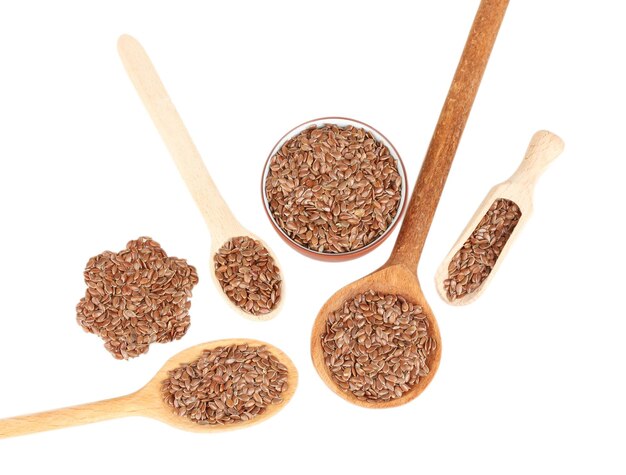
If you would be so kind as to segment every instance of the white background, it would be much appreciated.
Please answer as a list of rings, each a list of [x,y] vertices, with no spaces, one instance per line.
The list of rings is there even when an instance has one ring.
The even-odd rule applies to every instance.
[[[341,115],[365,121],[387,135],[403,157],[413,184],[477,7],[478,1],[390,2],[321,1],[137,2],[1,2],[0,7],[0,321],[0,418],[113,397],[139,389],[171,355],[191,345],[224,337],[253,337],[268,341],[288,352],[300,370],[300,385],[291,403],[275,417],[251,429],[217,434],[186,433],[149,419],[129,418],[0,441],[0,473],[238,473],[625,473],[626,428],[624,273],[624,120],[626,76],[623,65],[626,34],[620,2],[515,1],[510,5],[432,226],[419,269],[422,286],[440,324],[444,348],[439,373],[425,392],[405,407],[378,411],[355,407],[334,395],[318,378],[309,358],[310,329],[320,306],[335,290],[384,263],[396,235],[370,255],[349,263],[319,263],[296,254],[279,239],[263,213],[258,185],[264,161],[275,142],[291,127],[318,116]],[[288,289],[285,308],[275,320],[261,324],[244,320],[226,306],[209,278],[210,235],[125,73],[115,50],[119,33],[136,35],[150,54],[219,188],[241,222],[266,240],[281,258]],[[172,255],[186,258],[199,269],[200,282],[194,292],[190,332],[179,342],[151,347],[149,353],[129,362],[113,360],[97,337],[83,332],[75,322],[75,306],[84,291],[82,271],[88,258],[106,249],[117,250],[142,234],[154,237]],[[544,127],[562,136],[567,148],[541,178],[535,192],[535,213],[481,299],[469,307],[451,308],[434,292],[434,271],[490,187],[508,177],[519,164],[532,133]]]

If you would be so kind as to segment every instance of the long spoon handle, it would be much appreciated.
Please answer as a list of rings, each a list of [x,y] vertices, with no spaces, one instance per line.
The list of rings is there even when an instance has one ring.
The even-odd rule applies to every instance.
[[[132,394],[122,397],[111,399],[60,409],[21,416],[0,420],[0,439],[74,426],[134,415],[142,415],[142,408]]]
[[[482,0],[477,12],[461,58],[444,104],[421,169],[394,249],[388,263],[393,264],[402,264],[416,270],[429,229],[462,134],[508,4],[508,0]]]
[[[215,240],[223,230],[238,226],[237,222],[217,189],[206,168],[199,153],[146,52],[139,42],[129,35],[122,35],[118,41],[118,50],[126,71],[174,160],[181,175],[201,212],[206,223]]]

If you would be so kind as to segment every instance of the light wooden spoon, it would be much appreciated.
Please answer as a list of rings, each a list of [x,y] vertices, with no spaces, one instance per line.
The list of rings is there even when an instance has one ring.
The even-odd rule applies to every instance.
[[[479,7],[462,55],[442,110],[416,183],[402,227],[390,258],[380,269],[343,288],[334,294],[320,310],[312,330],[311,349],[313,363],[322,380],[337,394],[351,403],[366,407],[379,408],[396,406],[407,403],[419,395],[431,381],[438,368],[441,355],[441,340],[437,322],[422,292],[416,273],[420,256],[450,168],[507,6],[509,0],[482,0]],[[341,307],[346,300],[370,290],[385,293],[402,295],[408,300],[422,306],[430,324],[430,335],[437,343],[436,349],[430,353],[426,363],[431,371],[402,396],[388,401],[372,402],[360,400],[350,392],[342,390],[334,381],[325,363],[321,340],[328,316]]]
[[[275,255],[264,241],[244,228],[233,215],[210,176],[199,153],[147,54],[139,42],[129,35],[122,35],[118,41],[118,51],[129,76],[177,166],[179,171],[199,209],[209,229],[211,236],[211,255],[213,256],[226,242],[235,237],[246,236],[261,242],[269,252],[279,269],[281,268]],[[222,290],[211,263],[211,275],[216,285],[229,304],[241,315],[254,320],[270,320],[280,311],[284,298],[284,282],[281,282],[281,296],[274,308],[267,314],[254,315],[245,311],[230,300]]]
[[[497,185],[491,189],[437,271],[435,279],[438,292],[443,300],[452,305],[463,305],[471,303],[479,297],[497,271],[512,243],[516,239],[532,212],[532,196],[535,184],[539,176],[554,159],[561,154],[564,147],[563,141],[553,133],[546,131],[539,131],[532,137],[524,158],[515,173],[506,181]],[[451,260],[457,252],[464,244],[476,228],[491,206],[498,199],[507,199],[514,202],[519,208],[521,212],[519,220],[505,244],[492,269],[480,286],[474,291],[454,300],[448,300],[444,282],[448,277],[448,268]]]
[[[0,420],[0,438],[5,438],[124,417],[133,416],[143,416],[159,420],[177,428],[197,432],[216,432],[246,427],[261,422],[274,415],[286,405],[294,394],[298,380],[298,373],[293,363],[288,356],[276,347],[260,341],[249,339],[224,339],[194,346],[183,351],[170,358],[151,380],[139,391],[125,396],[77,406]],[[161,395],[161,384],[168,376],[168,372],[179,367],[183,363],[191,362],[201,356],[203,351],[221,346],[239,345],[242,344],[258,346],[264,345],[283,364],[288,368],[288,387],[282,395],[283,402],[276,404],[270,404],[264,413],[246,421],[224,425],[200,425],[185,417],[175,414],[172,408],[165,403]]]

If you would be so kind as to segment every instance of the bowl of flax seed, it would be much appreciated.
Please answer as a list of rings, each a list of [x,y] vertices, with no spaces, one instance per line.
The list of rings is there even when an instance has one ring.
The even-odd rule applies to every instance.
[[[295,250],[314,259],[330,261],[342,261],[362,256],[379,246],[390,234],[400,220],[407,203],[407,180],[405,168],[397,151],[385,136],[372,127],[360,121],[338,117],[326,117],[305,122],[285,134],[272,149],[265,164],[262,180],[262,198],[268,218],[280,236]]]

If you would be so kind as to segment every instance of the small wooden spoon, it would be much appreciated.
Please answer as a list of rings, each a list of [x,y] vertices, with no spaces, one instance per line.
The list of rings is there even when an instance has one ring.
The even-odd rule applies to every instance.
[[[197,432],[216,432],[246,427],[261,422],[274,415],[288,403],[296,389],[298,378],[297,370],[288,356],[276,347],[260,341],[249,339],[226,339],[197,345],[187,349],[170,358],[152,379],[139,391],[125,396],[77,406],[0,420],[0,438],[5,438],[124,417],[133,416],[143,416],[159,420],[177,428]],[[164,401],[161,395],[161,382],[168,378],[168,372],[179,367],[183,363],[188,363],[198,358],[204,350],[213,349],[220,346],[247,344],[257,346],[265,346],[283,364],[288,368],[288,387],[282,395],[283,402],[269,405],[264,413],[246,421],[224,425],[200,425],[183,416],[178,416]]]
[[[463,305],[471,303],[480,296],[495,273],[513,241],[519,234],[532,212],[532,195],[536,181],[543,171],[556,157],[560,155],[564,147],[563,141],[553,133],[546,131],[539,131],[532,137],[524,158],[515,173],[506,181],[497,185],[491,189],[437,271],[436,276],[436,287],[442,299],[452,305]],[[497,258],[493,267],[485,279],[476,290],[452,301],[448,299],[444,283],[448,276],[448,268],[451,260],[468,239],[492,205],[498,199],[506,199],[512,201],[519,207],[521,214],[520,218]]]
[[[118,41],[118,50],[128,75],[137,91],[176,164],[179,171],[199,209],[209,229],[211,236],[211,253],[212,257],[231,238],[245,236],[261,242],[279,267],[278,259],[266,243],[243,227],[233,215],[210,176],[199,153],[147,54],[139,42],[129,35],[122,35]],[[254,320],[270,320],[280,311],[284,298],[284,280],[282,283],[281,296],[277,303],[269,313],[254,315],[243,310],[229,299],[222,290],[213,270],[213,263],[211,263],[213,280],[228,303],[241,315]]]
[[[420,394],[431,381],[438,367],[441,355],[441,341],[437,322],[422,292],[416,273],[420,256],[450,168],[507,6],[509,0],[482,0],[479,7],[462,55],[437,124],[413,192],[406,215],[393,251],[388,261],[378,270],[343,288],[334,294],[321,309],[313,326],[311,342],[311,352],[314,365],[322,380],[337,394],[348,401],[360,406],[376,408],[397,406],[409,402]],[[383,293],[398,294],[421,306],[429,321],[431,337],[437,342],[436,349],[430,353],[427,364],[431,371],[402,396],[388,401],[374,402],[360,400],[350,392],[344,391],[335,383],[325,362],[320,336],[325,332],[326,320],[330,314],[340,308],[345,300],[370,290]]]

